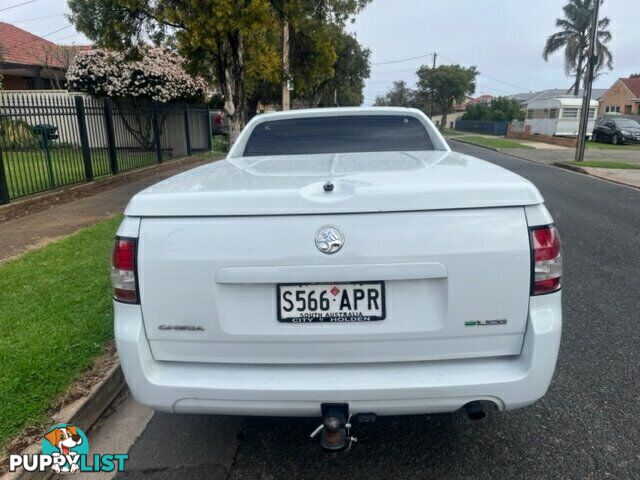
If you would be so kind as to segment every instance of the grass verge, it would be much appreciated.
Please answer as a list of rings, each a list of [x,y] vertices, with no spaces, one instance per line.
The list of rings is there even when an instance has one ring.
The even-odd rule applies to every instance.
[[[640,165],[612,160],[586,160],[581,162],[571,161],[565,162],[571,165],[582,167],[604,168],[619,169],[640,169]]]
[[[80,231],[62,240],[25,254],[17,259],[0,265],[0,366],[0,451],[4,450],[7,441],[25,429],[43,422],[46,413],[67,390],[70,385],[90,366],[94,358],[102,354],[106,344],[112,337],[112,310],[110,284],[108,271],[114,234],[121,220],[119,216]]]
[[[608,143],[602,143],[590,141],[585,143],[587,149],[604,150],[613,150],[617,151],[634,150],[640,151],[640,145],[633,144],[615,145]]]
[[[445,136],[451,137],[452,136],[459,136],[465,132],[463,132],[453,129],[446,128],[442,130],[441,131],[442,135]]]
[[[80,149],[58,148],[52,148],[48,153],[43,150],[7,151],[2,152],[10,199],[15,199],[57,188],[81,183],[86,181],[82,155]],[[123,172],[143,167],[157,165],[157,158],[155,152],[121,149],[117,151],[119,170]],[[98,179],[111,174],[109,159],[105,149],[92,149],[90,153],[94,178]],[[210,155],[224,155],[228,149],[228,142],[223,139],[216,139],[212,151],[194,153],[192,156]],[[174,158],[164,151],[164,163],[188,157]]]
[[[513,140],[501,138],[496,138],[477,136],[465,136],[461,138],[465,141],[480,145],[485,146],[496,148],[518,148],[529,149],[534,148],[527,145],[518,142]]]
[[[17,198],[63,186],[75,184],[86,181],[81,151],[77,149],[65,148],[51,148],[48,153],[42,149],[19,151],[4,151],[3,156],[10,198]],[[145,166],[156,164],[156,152],[118,150],[118,159],[120,170],[124,171]],[[94,178],[111,174],[108,155],[105,149],[94,149],[90,152]]]
[[[475,135],[477,132],[459,130],[447,128],[444,129],[440,131],[444,136],[449,137],[469,135]]]

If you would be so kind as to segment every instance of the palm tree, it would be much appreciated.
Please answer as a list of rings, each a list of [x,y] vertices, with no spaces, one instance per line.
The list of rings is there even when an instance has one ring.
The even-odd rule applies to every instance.
[[[591,35],[591,28],[592,18],[595,2],[604,0],[570,0],[563,8],[564,18],[557,18],[555,24],[561,30],[548,37],[543,52],[543,57],[547,62],[550,55],[564,48],[565,66],[565,72],[567,76],[573,76],[576,80],[569,90],[573,89],[574,95],[578,95],[581,81],[585,74],[588,64],[588,48]],[[599,59],[594,71],[596,75],[605,68],[613,69],[613,63],[612,54],[606,44],[611,40],[612,36],[608,28],[611,20],[607,17],[599,19],[596,38],[596,53]]]

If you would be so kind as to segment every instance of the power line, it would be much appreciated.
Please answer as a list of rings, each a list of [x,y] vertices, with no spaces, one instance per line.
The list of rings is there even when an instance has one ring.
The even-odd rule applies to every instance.
[[[416,56],[382,62],[376,62],[371,65],[382,65],[400,63],[417,59],[429,57],[434,57],[435,53]],[[529,88],[503,81],[483,73],[481,71],[478,75],[493,81],[519,90],[532,91]],[[373,70],[372,74],[399,73],[404,73],[412,71],[415,72],[419,67],[414,68],[416,69],[412,69],[389,71],[377,71]],[[441,54],[438,54],[444,59],[452,63],[460,63]],[[493,90],[500,92],[500,90],[494,88]]]
[[[35,21],[52,18],[60,17],[65,15],[65,13],[59,13],[59,14],[37,17],[25,19],[15,20],[10,23],[14,24],[19,23],[23,23]]]
[[[373,70],[373,73],[376,74],[398,73],[414,72],[414,74],[417,70],[417,68],[412,69],[397,70],[391,71],[379,71]]]
[[[483,72],[479,72],[479,76],[481,76],[494,81],[520,90],[531,91],[531,89],[521,86],[506,82],[503,81],[482,73]],[[449,58],[441,54],[440,55],[441,57],[450,62],[460,64],[463,62],[458,62],[455,60]]]
[[[484,77],[486,78],[510,87],[520,90],[524,90],[527,92],[533,91],[529,88],[517,85],[502,81],[492,77],[485,74],[479,73],[479,75]]]
[[[372,95],[383,95],[390,92],[393,86],[394,81],[383,81],[379,82],[366,82],[365,93]],[[481,89],[487,90],[501,94],[507,96],[513,95],[512,93],[502,90],[496,88],[491,86],[480,84],[475,85]],[[383,90],[381,87],[377,87],[371,88],[370,85],[388,85],[388,88]],[[414,88],[409,85],[408,84],[408,88]]]
[[[43,39],[49,36],[59,32],[67,29],[73,27],[72,23],[48,33],[44,35],[37,36]],[[30,39],[26,41],[21,41],[11,44],[15,47],[20,47],[30,45],[33,43]],[[48,41],[52,43],[54,43],[53,41],[47,40]]]
[[[38,0],[28,0],[28,1],[0,9],[0,12],[8,10],[22,6],[36,2]]]
[[[433,54],[427,54],[423,55],[418,56],[395,60],[382,62],[377,62],[371,64],[373,65],[382,65],[400,63],[417,59],[429,57],[433,56]]]
[[[73,27],[73,25],[72,24],[68,24],[68,25],[53,31],[41,36],[41,38],[45,38],[49,36],[59,32],[67,29]]]
[[[59,38],[50,40],[53,41],[55,43],[60,41],[75,37],[83,35],[80,33],[74,33],[74,34]]]
[[[476,84],[476,86],[482,88],[482,89],[486,89],[494,91],[498,93],[501,93],[505,95],[512,95],[511,93],[489,86],[480,84]]]

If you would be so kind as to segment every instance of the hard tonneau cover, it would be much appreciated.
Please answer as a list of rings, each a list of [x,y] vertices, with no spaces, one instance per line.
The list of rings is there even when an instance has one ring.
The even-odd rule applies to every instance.
[[[141,192],[132,199],[125,212],[129,216],[155,217],[278,215],[414,211],[535,205],[543,202],[542,196],[530,182],[496,165],[469,156],[448,151],[434,150],[430,151],[351,153],[229,158],[188,171],[159,183]],[[333,191],[327,193],[322,186],[329,181],[335,185]]]

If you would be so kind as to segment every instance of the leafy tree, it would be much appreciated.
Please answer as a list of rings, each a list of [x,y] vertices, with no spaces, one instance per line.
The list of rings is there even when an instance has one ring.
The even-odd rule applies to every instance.
[[[380,106],[389,106],[410,107],[414,107],[416,104],[416,91],[407,86],[406,82],[402,80],[392,82],[394,83],[389,91],[383,96],[378,96],[373,105]]]
[[[635,74],[631,74],[630,77],[631,78],[640,78],[640,73],[633,73]]]
[[[480,103],[467,107],[466,111],[462,118],[464,120],[493,121],[503,121],[524,120],[524,113],[518,101],[514,99],[510,99],[505,97],[499,97],[492,100],[489,104],[485,103]]]
[[[370,70],[369,57],[370,51],[359,44],[356,38],[337,25],[323,30],[333,30],[324,44],[325,50],[323,54],[314,49],[318,42],[309,39],[311,34],[308,30],[291,32],[291,55],[290,72],[296,87],[292,93],[294,105],[302,107],[320,107],[340,105],[345,106],[361,105],[363,100],[364,79],[368,77]],[[262,80],[252,92],[249,102],[249,111],[254,112],[259,100],[264,104],[279,103],[281,96],[281,84]]]
[[[566,76],[574,76],[574,82],[569,90],[573,89],[573,94],[578,95],[581,82],[585,75],[588,64],[589,45],[591,34],[591,27],[595,2],[604,0],[570,0],[563,8],[564,18],[557,18],[555,24],[561,30],[548,37],[543,52],[543,58],[547,61],[552,54],[564,49],[564,62]],[[598,57],[598,62],[594,70],[595,76],[605,68],[613,70],[613,59],[612,54],[606,44],[610,42],[612,36],[608,28],[611,20],[607,17],[598,20],[596,39],[596,53]]]
[[[418,90],[418,94],[425,98],[432,94],[435,102],[442,114],[442,118],[441,125],[443,129],[447,122],[447,114],[452,110],[455,103],[461,103],[465,101],[467,97],[475,92],[477,71],[475,66],[467,68],[460,65],[442,65],[434,68],[424,65],[417,70],[418,81],[417,84]]]
[[[323,77],[317,74],[296,96],[305,105],[311,107],[337,106],[360,106],[364,99],[363,91],[365,79],[370,75],[370,65],[369,60],[370,50],[362,47],[354,36],[339,29],[333,34],[336,56],[335,61],[331,67],[332,73]],[[294,79],[298,77],[300,70],[304,69],[307,63],[304,56],[298,54],[292,71]]]
[[[205,0],[70,0],[71,18],[77,29],[85,34],[99,46],[126,52],[130,56],[137,56],[139,47],[149,40],[158,45],[167,45],[177,49],[187,61],[190,70],[201,75],[212,83],[216,81],[225,100],[225,108],[229,117],[232,136],[237,135],[245,123],[247,114],[247,83],[257,71],[263,76],[278,77],[279,59],[276,43],[278,21],[268,0]]]
[[[69,0],[71,19],[78,29],[101,46],[128,51],[151,39],[154,43],[172,46],[187,60],[190,71],[204,77],[218,86],[224,99],[233,140],[247,121],[249,100],[255,90],[260,90],[266,84],[277,84],[281,82],[281,46],[280,35],[283,18],[287,18],[294,32],[309,30],[308,39],[317,55],[308,59],[323,76],[330,72],[335,59],[335,50],[326,47],[328,36],[321,27],[331,25],[343,25],[348,18],[366,5],[371,0],[247,0]]]

